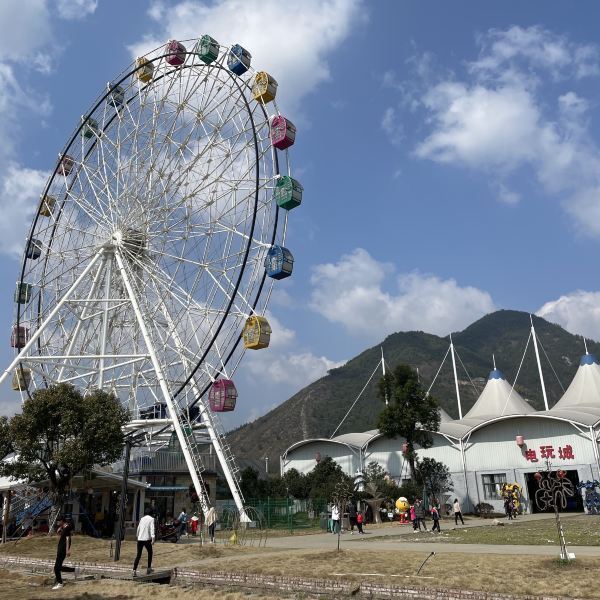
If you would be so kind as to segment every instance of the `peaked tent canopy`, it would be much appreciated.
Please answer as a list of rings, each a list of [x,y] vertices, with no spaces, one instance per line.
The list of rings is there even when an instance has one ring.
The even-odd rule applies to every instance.
[[[559,401],[548,411],[543,413],[548,415],[575,421],[588,426],[595,425],[600,419],[600,364],[595,356],[588,353],[581,358],[579,367],[571,383]]]
[[[478,421],[491,419],[507,415],[520,415],[533,413],[536,410],[526,402],[512,387],[507,381],[502,372],[497,369],[493,369],[490,373],[485,387],[478,399],[473,406],[466,414],[463,420],[469,420],[473,419]]]

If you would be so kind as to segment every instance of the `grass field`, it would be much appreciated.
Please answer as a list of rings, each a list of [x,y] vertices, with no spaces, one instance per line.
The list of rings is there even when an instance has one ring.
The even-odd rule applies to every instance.
[[[535,545],[556,545],[558,541],[557,529],[554,518],[542,520],[523,522],[502,520],[503,526],[493,525],[491,521],[489,526],[454,529],[454,522],[442,523],[442,535],[422,532],[418,534],[411,534],[410,540],[416,542],[439,542],[468,544]],[[586,516],[563,517],[562,522],[566,540],[569,545],[594,546],[600,546],[600,516]],[[398,539],[406,536],[393,536]]]

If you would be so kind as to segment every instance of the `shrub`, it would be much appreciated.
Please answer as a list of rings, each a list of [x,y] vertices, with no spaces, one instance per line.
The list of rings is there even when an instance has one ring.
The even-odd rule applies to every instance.
[[[483,518],[489,518],[493,515],[494,511],[494,507],[490,504],[483,502],[479,502],[475,507],[475,514]]]

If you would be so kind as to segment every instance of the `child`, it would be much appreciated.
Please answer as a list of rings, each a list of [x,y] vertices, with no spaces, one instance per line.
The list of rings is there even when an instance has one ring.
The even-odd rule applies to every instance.
[[[439,512],[436,506],[434,505],[431,509],[431,513],[433,521],[433,525],[431,530],[432,532],[437,530],[440,534],[441,533],[440,524],[439,525],[440,517]]]
[[[411,522],[413,525],[413,531],[417,532],[418,526],[418,522],[416,518],[415,510],[415,506],[411,504],[410,509],[410,518]]]
[[[362,511],[358,511],[357,514],[356,518],[356,522],[359,534],[364,534],[363,527],[363,519],[364,519]]]
[[[198,518],[197,512],[194,512],[194,513],[191,519],[191,531],[193,536],[196,536],[198,527],[199,516]]]

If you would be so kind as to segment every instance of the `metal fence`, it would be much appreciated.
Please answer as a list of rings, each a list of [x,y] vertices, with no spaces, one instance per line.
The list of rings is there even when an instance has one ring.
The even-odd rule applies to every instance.
[[[181,452],[165,451],[161,450],[157,451],[140,450],[131,456],[129,470],[131,474],[160,472],[165,473],[184,473],[188,472],[188,468],[184,456]],[[216,471],[217,466],[215,454],[204,453],[199,456],[206,469],[212,471]],[[123,461],[113,464],[113,472],[122,472],[123,468]]]
[[[316,499],[300,500],[292,498],[268,498],[252,498],[246,499],[245,504],[256,509],[263,515],[265,526],[270,529],[276,529],[292,531],[313,528],[327,529],[327,499]],[[233,501],[216,501],[220,508],[234,508]]]

